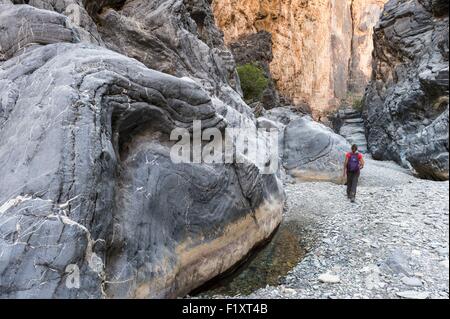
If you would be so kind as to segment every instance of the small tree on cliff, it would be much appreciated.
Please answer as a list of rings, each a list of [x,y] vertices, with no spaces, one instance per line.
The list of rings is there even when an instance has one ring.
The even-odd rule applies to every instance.
[[[240,78],[241,84],[242,89],[244,94],[244,98],[247,103],[252,103],[260,100],[264,91],[268,86],[269,81],[267,77],[266,77],[262,68],[254,64],[249,63],[236,67]]]

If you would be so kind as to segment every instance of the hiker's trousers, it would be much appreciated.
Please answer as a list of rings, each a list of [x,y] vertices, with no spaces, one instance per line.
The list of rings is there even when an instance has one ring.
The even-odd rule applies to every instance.
[[[357,190],[357,187],[360,175],[360,174],[359,170],[358,172],[347,172],[347,196],[350,198],[355,198]]]

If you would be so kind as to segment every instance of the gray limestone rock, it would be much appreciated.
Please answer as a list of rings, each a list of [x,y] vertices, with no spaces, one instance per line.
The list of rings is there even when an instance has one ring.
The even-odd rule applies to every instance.
[[[285,128],[283,156],[283,165],[287,172],[294,177],[303,181],[329,181],[337,183],[343,183],[343,170],[345,155],[346,152],[350,151],[350,145],[343,137],[336,134],[329,128],[322,124],[313,121],[308,115],[292,122]]]
[[[263,175],[257,166],[249,161],[238,164],[175,164],[169,155],[174,142],[168,138],[175,127],[192,130],[193,120],[202,120],[202,129],[216,128],[223,132],[226,127],[257,127],[251,111],[230,84],[218,92],[207,85],[224,76],[222,64],[214,60],[213,48],[179,24],[179,10],[189,7],[180,1],[130,1],[122,7],[122,1],[50,1],[0,5],[0,34],[0,252],[0,298],[148,298],[181,296],[235,265],[258,244],[268,238],[281,221],[284,195],[276,174]],[[115,32],[123,28],[124,34],[117,38],[117,52],[111,51],[113,37],[108,37],[102,23],[130,8],[144,21],[160,23],[165,19],[171,21],[158,32],[148,32],[139,25],[140,34],[117,24]],[[185,68],[177,77],[150,69],[144,52],[166,61],[183,64]],[[147,34],[161,47],[146,47],[138,54],[144,64],[121,53],[134,56],[130,48]],[[189,57],[191,53],[183,50],[195,42],[203,66],[195,66],[182,58],[177,62],[166,58],[165,54]],[[69,5],[79,5],[86,23],[71,23]],[[206,2],[198,2],[191,13],[203,8],[207,12]],[[81,36],[82,25],[100,28],[84,29],[86,37]],[[128,47],[120,42],[126,38],[133,42]],[[163,46],[171,41],[179,42],[172,48]]]
[[[369,150],[375,159],[394,160],[406,166],[412,166],[421,177],[439,180],[448,180],[449,163],[448,138],[448,102],[449,68],[448,64],[449,50],[448,0],[420,0],[408,1],[394,0],[387,3],[381,19],[375,30],[374,70],[373,77],[365,95],[365,115]]]
[[[304,115],[287,107],[283,107],[264,112],[264,117],[258,119],[260,123],[264,123],[266,118],[271,121],[277,123],[276,127],[280,133],[280,154],[283,167],[287,174],[301,181],[329,181],[340,184],[344,183],[343,174],[343,168],[346,152],[350,151],[351,146],[343,137],[333,132],[333,130],[322,124],[312,120],[310,116]]]

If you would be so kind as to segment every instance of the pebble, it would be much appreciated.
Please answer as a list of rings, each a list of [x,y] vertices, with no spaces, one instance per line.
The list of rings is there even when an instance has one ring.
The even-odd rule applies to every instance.
[[[418,250],[413,250],[412,253],[412,255],[416,257],[420,257],[421,256],[421,252]]]
[[[437,248],[436,250],[438,254],[442,256],[446,256],[449,255],[449,249],[448,247],[444,248],[440,247],[442,248]]]
[[[404,274],[409,274],[411,271],[409,265],[412,263],[408,261],[408,257],[406,255],[401,249],[397,248],[396,249],[391,252],[391,253],[385,261],[385,264],[390,268],[392,272],[399,274],[403,273]]]
[[[284,287],[283,288],[282,286],[281,291],[286,294],[292,295],[297,293],[295,289]]]
[[[445,269],[449,270],[449,260],[443,260],[445,261],[442,261],[438,264]]]
[[[397,296],[407,299],[428,299],[430,294],[427,292],[407,291],[403,291],[401,292],[397,292]]]
[[[422,281],[418,278],[416,277],[403,277],[401,280],[405,285],[415,287],[419,287],[423,285]]]
[[[333,284],[340,283],[340,277],[336,275],[328,274],[330,273],[324,273],[326,274],[321,274],[318,279],[319,279],[320,282],[324,283],[328,283]]]

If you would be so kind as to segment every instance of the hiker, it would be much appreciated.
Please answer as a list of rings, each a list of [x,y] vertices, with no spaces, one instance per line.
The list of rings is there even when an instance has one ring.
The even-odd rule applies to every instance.
[[[344,165],[344,178],[347,177],[347,196],[354,204],[356,195],[358,180],[359,180],[360,172],[363,168],[365,164],[362,154],[358,152],[358,148],[357,145],[352,145],[351,152],[347,152]]]

